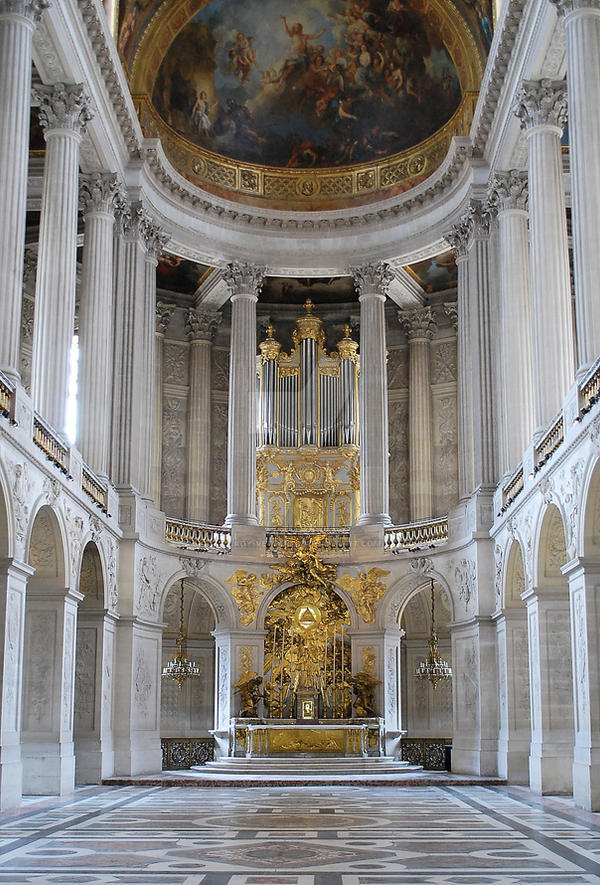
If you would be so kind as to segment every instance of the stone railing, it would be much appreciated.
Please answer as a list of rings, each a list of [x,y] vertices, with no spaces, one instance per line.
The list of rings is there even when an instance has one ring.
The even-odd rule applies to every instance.
[[[419,549],[423,547],[435,547],[448,541],[448,518],[442,518],[387,528],[384,533],[384,550],[395,554]]]
[[[13,393],[13,390],[10,384],[6,378],[0,374],[0,413],[5,417],[10,418]]]
[[[266,549],[274,555],[286,555],[294,550],[298,539],[308,541],[315,537],[319,537],[318,552],[329,552],[334,553],[350,551],[350,530],[333,530],[327,529],[310,531],[276,530],[266,530]]]
[[[503,488],[503,509],[507,509],[523,490],[524,486],[524,475],[523,466],[519,465],[518,469],[511,476],[506,484]]]
[[[600,397],[600,359],[592,368],[589,374],[584,378],[580,387],[581,415],[585,415],[598,401]]]
[[[106,489],[87,466],[83,465],[82,470],[82,479],[81,483],[82,489],[104,513],[107,513],[107,505],[108,493]]]
[[[534,455],[535,463],[534,472],[538,472],[541,468],[551,457],[564,440],[564,423],[562,411],[552,423],[550,427],[541,440],[536,446]]]
[[[54,463],[64,474],[69,475],[69,449],[59,438],[52,429],[40,416],[35,414],[33,424],[33,441],[44,453],[48,459]]]
[[[165,526],[165,538],[167,542],[183,549],[190,549],[203,552],[227,553],[231,550],[231,534],[229,528],[189,523],[184,521],[167,518]]]

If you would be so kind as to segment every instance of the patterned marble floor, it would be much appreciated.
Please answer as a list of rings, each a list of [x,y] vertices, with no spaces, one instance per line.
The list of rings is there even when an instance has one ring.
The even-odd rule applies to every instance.
[[[580,885],[600,882],[600,815],[577,812],[567,800],[541,800],[524,790],[496,787],[289,788],[219,789],[129,786],[91,788],[64,800],[29,803],[17,814],[0,816],[0,885],[259,885]]]

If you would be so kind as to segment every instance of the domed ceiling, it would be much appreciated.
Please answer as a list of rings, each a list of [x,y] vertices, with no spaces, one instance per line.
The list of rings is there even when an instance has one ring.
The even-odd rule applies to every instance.
[[[177,168],[191,180],[216,193],[270,205],[308,209],[362,203],[407,189],[430,175],[444,158],[452,135],[467,131],[491,34],[488,9],[478,0],[467,0],[459,6],[447,0],[212,0],[127,0],[122,10],[119,46],[145,133],[161,139],[166,153]]]

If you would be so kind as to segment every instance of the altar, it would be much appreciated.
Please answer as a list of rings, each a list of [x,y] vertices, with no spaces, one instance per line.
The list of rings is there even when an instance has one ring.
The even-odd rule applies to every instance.
[[[320,719],[308,724],[300,724],[295,720],[248,718],[234,717],[230,723],[230,756],[252,758],[286,756],[347,756],[364,757],[384,755],[384,720],[378,717],[359,719]]]

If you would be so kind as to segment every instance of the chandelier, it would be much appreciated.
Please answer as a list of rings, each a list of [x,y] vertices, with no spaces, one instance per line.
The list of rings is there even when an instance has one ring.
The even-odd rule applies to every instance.
[[[430,681],[435,690],[438,681],[452,678],[452,670],[449,664],[441,658],[438,647],[438,638],[435,627],[434,585],[434,581],[432,577],[431,582],[431,629],[429,641],[429,648],[426,659],[419,663],[415,671],[415,677],[422,679],[426,679]]]
[[[182,578],[180,585],[180,624],[178,636],[176,641],[177,651],[173,657],[162,670],[162,678],[171,679],[177,682],[181,690],[184,682],[188,679],[200,678],[200,670],[194,661],[188,660],[185,654],[185,644],[187,638],[184,629],[184,582]]]

